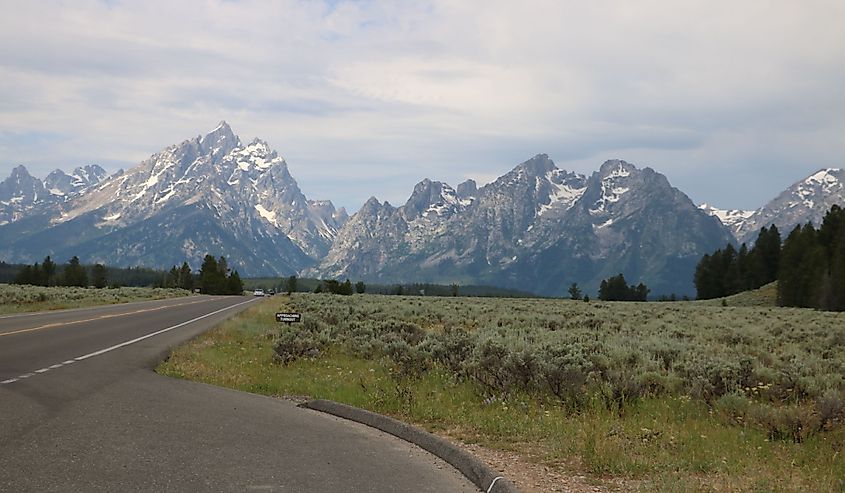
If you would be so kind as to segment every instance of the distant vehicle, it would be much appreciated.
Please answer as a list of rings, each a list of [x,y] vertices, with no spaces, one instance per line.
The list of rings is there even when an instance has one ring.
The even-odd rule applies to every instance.
[[[274,289],[270,289],[267,291],[267,295],[269,296],[273,296],[275,295],[275,291]]]
[[[261,296],[261,297],[265,296],[265,293],[263,289],[255,289],[253,293],[255,297],[256,296]]]

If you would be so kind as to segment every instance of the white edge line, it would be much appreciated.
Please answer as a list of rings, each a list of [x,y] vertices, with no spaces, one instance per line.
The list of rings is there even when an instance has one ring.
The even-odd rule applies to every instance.
[[[15,378],[11,378],[0,382],[0,384],[10,384],[56,368],[67,365],[109,352],[144,340],[149,338],[175,329],[233,308],[256,301],[254,298],[249,300],[217,310],[178,324],[122,343],[91,353],[45,368],[21,375]]]
[[[255,299],[251,299],[243,302],[220,309],[215,311],[178,324],[125,342],[78,357],[74,358],[75,361],[80,361],[112,351],[144,340],[189,324],[208,317],[236,307],[248,303],[255,301]]]
[[[504,478],[502,476],[498,476],[494,478],[488,488],[486,493],[490,493],[498,480],[499,480]]]

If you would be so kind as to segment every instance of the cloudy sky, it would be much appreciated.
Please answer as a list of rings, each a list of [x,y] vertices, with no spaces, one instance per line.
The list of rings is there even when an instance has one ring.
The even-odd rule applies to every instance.
[[[0,0],[0,180],[21,163],[41,178],[51,170],[97,162],[109,170],[130,167],[164,147],[208,131],[225,119],[245,141],[260,136],[284,156],[305,194],[356,210],[371,194],[399,205],[423,176],[455,184],[467,178],[488,182],[535,154],[546,153],[563,169],[591,173],[606,159],[619,158],[658,170],[697,202],[707,201],[721,207],[756,208],[792,183],[823,167],[845,167],[845,3],[839,0],[767,1],[567,1],[563,0],[369,1],[31,1]]]

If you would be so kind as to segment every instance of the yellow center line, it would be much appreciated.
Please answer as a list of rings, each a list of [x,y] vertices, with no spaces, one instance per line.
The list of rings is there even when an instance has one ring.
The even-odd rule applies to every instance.
[[[106,319],[119,317],[154,311],[206,302],[218,300],[218,298],[207,299],[152,308],[136,310],[135,311],[113,314],[101,315],[93,318],[77,320],[66,322],[58,322],[7,332],[0,333],[0,337],[29,332],[59,327],[63,326],[83,323]]]

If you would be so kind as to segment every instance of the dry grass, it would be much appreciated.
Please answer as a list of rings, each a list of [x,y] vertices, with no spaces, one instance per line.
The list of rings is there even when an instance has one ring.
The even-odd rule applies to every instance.
[[[70,287],[47,287],[24,285],[14,285],[0,284],[0,314],[54,310],[150,300],[187,296],[192,293],[184,290],[174,289],[129,287],[101,289]]]

